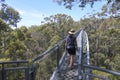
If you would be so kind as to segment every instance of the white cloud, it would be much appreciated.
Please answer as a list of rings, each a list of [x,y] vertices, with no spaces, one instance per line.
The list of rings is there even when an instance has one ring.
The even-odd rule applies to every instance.
[[[41,24],[41,20],[42,22],[45,16],[50,16],[48,14],[41,12],[37,10],[28,10],[28,11],[17,9],[17,10],[20,14],[20,15],[22,18],[20,22],[18,23],[18,27],[22,26],[23,25],[27,26],[36,25],[40,25]]]
[[[38,12],[34,11],[33,12],[28,14],[30,16],[36,18],[43,18],[43,16],[44,18],[43,13],[36,11]]]
[[[20,13],[18,14],[23,15],[27,12],[26,11],[18,9],[15,9]]]

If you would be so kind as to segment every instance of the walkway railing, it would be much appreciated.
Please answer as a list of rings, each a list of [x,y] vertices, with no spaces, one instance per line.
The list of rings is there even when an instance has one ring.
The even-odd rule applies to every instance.
[[[40,55],[33,59],[32,63],[34,68],[32,69],[34,69],[33,73],[35,70],[35,80],[49,80],[53,72],[56,68],[56,65],[58,69],[59,68],[59,64],[58,63],[64,51],[64,45],[62,43],[65,41],[61,41],[61,42],[57,44],[53,47],[49,49]]]
[[[58,80],[56,76],[57,73],[61,73],[62,65],[63,64],[64,64],[65,57],[67,57],[66,53],[64,49],[65,47],[64,48],[65,39],[52,46],[54,47],[48,49],[48,50],[34,58],[32,61],[32,63],[30,63],[27,61],[14,61],[4,62],[0,62],[0,80],[50,80]],[[79,55],[78,64],[76,68],[78,68],[75,70],[78,70],[78,79],[76,80],[93,80],[93,78],[96,78],[104,80],[110,80],[106,78],[101,76],[96,76],[98,75],[92,74],[93,69],[94,70],[96,70],[108,73],[116,76],[120,76],[120,73],[118,72],[113,71],[101,68],[95,66],[91,66],[90,64],[90,60],[89,45],[87,33],[83,30],[79,30],[75,35],[77,36],[78,46],[78,51],[77,51]]]
[[[91,73],[90,72],[89,68],[85,69],[84,68],[83,64],[85,64],[89,66],[90,64],[90,58],[89,45],[88,36],[86,32],[82,29],[77,38],[78,52],[79,56],[78,65],[78,79],[86,80],[90,80],[89,75],[87,75]],[[88,74],[83,74],[86,73]]]
[[[92,73],[93,70],[98,70],[96,71],[107,73],[109,76],[111,74],[112,75],[120,77],[120,72],[116,72],[111,70],[106,69],[94,66],[87,65],[83,65],[84,69],[83,67],[84,71],[86,69],[88,69],[92,72],[90,73],[84,72],[83,75],[88,75],[89,77],[89,79],[90,80],[94,80],[92,79],[97,78],[101,80],[112,80],[110,79],[109,78],[104,76],[104,74],[100,76],[99,76],[96,74]],[[86,79],[86,77],[85,77],[83,78],[82,79],[82,80],[88,80],[88,79]],[[119,79],[120,79],[120,78],[119,77]]]
[[[0,80],[30,80],[29,74],[29,70],[28,61],[10,61],[8,62],[0,62]]]
[[[83,30],[81,30],[80,35],[79,33],[77,40],[78,38],[77,42],[78,41],[79,58],[78,65],[78,75],[79,73],[78,77],[80,76],[81,77],[77,79],[79,79],[82,80],[80,79],[85,80],[93,80],[91,79],[96,78],[104,80],[108,80],[110,79],[100,76],[98,76],[94,74],[92,74],[92,71],[95,70],[105,72],[113,75],[118,76],[120,77],[120,72],[116,72],[111,70],[106,69],[94,66],[90,66],[90,60],[89,62],[90,58],[89,47],[89,43],[87,33]]]
[[[73,80],[93,80],[94,78],[98,78],[98,80],[100,79],[100,80],[111,80],[107,78],[105,76],[98,76],[99,75],[93,74],[93,71],[96,70],[98,71],[106,72],[106,73],[112,74],[112,75],[119,76],[120,77],[120,73],[119,72],[111,71],[112,70],[104,69],[104,68],[96,67],[96,66],[92,66],[90,65],[90,52],[89,52],[89,41],[88,41],[88,36],[87,36],[87,33],[84,30],[81,30],[80,33],[77,35],[77,45],[78,45],[78,51],[77,52],[78,52],[78,56],[79,58],[78,58],[78,65],[77,65],[78,67],[75,67],[79,69],[75,69],[75,70],[78,70],[78,75],[77,76],[79,77],[76,79],[76,76],[75,79],[73,78]],[[53,73],[52,77],[50,78],[50,80],[63,80],[63,78],[60,79],[60,77],[58,75],[60,75],[61,74],[61,72],[59,73],[57,72],[57,70]],[[73,77],[73,76],[69,76],[71,80],[72,79],[71,77]],[[73,70],[74,72],[73,73],[77,74],[77,72],[75,73],[75,71]],[[66,80],[66,78],[67,78],[67,80],[68,80],[68,77],[64,78]],[[65,76],[68,76],[68,75],[65,75]],[[61,76],[61,77],[64,77],[64,76]],[[73,71],[71,70],[71,72]],[[65,56],[66,57],[66,56]],[[69,61],[68,62],[69,62]],[[61,66],[62,67],[62,66]],[[67,69],[67,68],[66,68]],[[63,73],[62,73],[63,74]],[[71,73],[72,74],[72,73]],[[69,74],[70,75],[70,74]]]
[[[46,51],[35,58],[34,58],[32,62],[35,69],[35,80],[49,80],[55,70],[60,71],[61,66],[63,63],[64,59],[66,55],[65,50],[65,46],[64,45],[65,43],[65,39],[59,42],[54,46]],[[79,32],[78,30],[75,35],[77,36]]]

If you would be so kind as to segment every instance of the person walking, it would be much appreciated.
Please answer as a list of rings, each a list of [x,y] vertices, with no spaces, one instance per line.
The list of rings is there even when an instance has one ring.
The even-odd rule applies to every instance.
[[[74,61],[74,57],[76,54],[76,45],[77,47],[76,37],[74,35],[75,31],[76,30],[72,29],[68,32],[69,34],[66,39],[65,45],[65,49],[70,56],[69,61],[69,67],[72,68],[73,66]]]

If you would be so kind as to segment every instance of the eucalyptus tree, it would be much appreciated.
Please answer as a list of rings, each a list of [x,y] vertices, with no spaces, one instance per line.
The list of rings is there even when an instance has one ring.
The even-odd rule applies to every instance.
[[[9,36],[6,35],[9,35],[10,32],[11,30],[11,28],[2,19],[0,19],[0,53],[4,55],[4,53],[7,47],[7,43],[8,43]],[[7,36],[7,37],[6,36]]]
[[[27,28],[23,27],[19,28],[18,28],[11,31],[9,35],[10,36],[8,46],[5,52],[5,54],[7,57],[8,58],[11,60],[20,60],[25,59],[23,60],[28,59],[29,55],[27,53],[27,48],[25,44],[25,41],[27,37],[26,36]]]
[[[85,6],[88,4],[90,4],[92,8],[93,6],[94,8],[94,3],[98,1],[105,1],[103,0],[53,0],[55,1],[60,4],[61,4],[67,8],[69,9],[73,9],[71,8],[76,5],[81,8],[87,7]],[[120,0],[108,0],[106,1],[107,7],[112,13],[115,13],[115,11],[120,11]],[[0,0],[0,2],[5,2],[5,0]]]
[[[94,8],[94,3],[98,1],[105,1],[103,0],[54,0],[57,2],[60,4],[61,4],[67,8],[69,9],[73,9],[71,8],[76,5],[81,8],[87,7],[85,6],[88,4],[90,4],[92,8],[93,6]],[[108,3],[108,8],[112,8],[110,9],[116,8],[116,10],[120,10],[120,5],[119,7],[120,3],[120,0],[107,0],[106,3],[107,5]]]
[[[54,32],[55,34],[53,35],[58,34],[61,38],[65,38],[65,37],[67,34],[68,30],[70,30],[70,28],[74,28],[73,23],[74,25],[74,21],[72,17],[65,14],[55,14],[57,15],[52,15],[49,17],[45,17],[44,19],[45,23],[46,21],[48,25],[51,26],[52,30],[56,32]]]
[[[8,47],[10,40],[11,42],[10,38],[11,40],[10,36],[11,38],[10,33],[12,30],[10,27],[10,25],[16,27],[17,27],[17,23],[21,20],[21,18],[18,12],[19,11],[17,11],[13,8],[7,5],[4,1],[5,0],[1,0],[3,1],[0,1],[0,17],[4,22],[7,26],[8,24],[8,27],[4,26],[5,27],[0,27],[4,29],[5,30],[2,30],[1,34],[2,32],[2,40],[1,40],[3,48],[2,51],[3,55],[5,53],[9,46]]]
[[[28,28],[28,30],[26,34],[26,37],[25,44],[28,49],[27,48],[27,53],[30,53],[30,57],[36,56],[37,55],[41,53],[46,50],[52,46],[60,40],[64,38],[65,38],[68,33],[68,29],[69,30],[72,28],[74,28],[73,24],[74,22],[71,16],[70,16],[63,14],[55,14],[57,15],[52,15],[48,17],[45,17],[44,20],[44,24],[43,24],[39,26],[35,26],[35,25]]]
[[[1,40],[3,45],[3,54],[7,48],[8,44],[7,40],[8,42],[10,37],[9,33],[12,29],[11,30],[10,25],[17,27],[17,24],[20,20],[21,19],[18,12],[14,9],[13,8],[6,5],[7,4],[2,4],[2,8],[0,10],[0,17],[4,22],[5,23],[9,26],[6,28],[5,26],[1,28],[5,29],[4,30],[3,32],[2,30],[3,39]]]
[[[17,23],[21,20],[21,18],[18,11],[13,8],[9,6],[8,7],[6,3],[4,6],[4,8],[3,6],[0,10],[0,18],[4,20],[7,24],[17,27]]]

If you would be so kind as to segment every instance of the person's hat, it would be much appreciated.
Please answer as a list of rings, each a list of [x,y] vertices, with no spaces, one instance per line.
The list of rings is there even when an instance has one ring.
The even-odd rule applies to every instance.
[[[72,34],[74,34],[75,30],[73,29],[72,29],[67,33]]]

